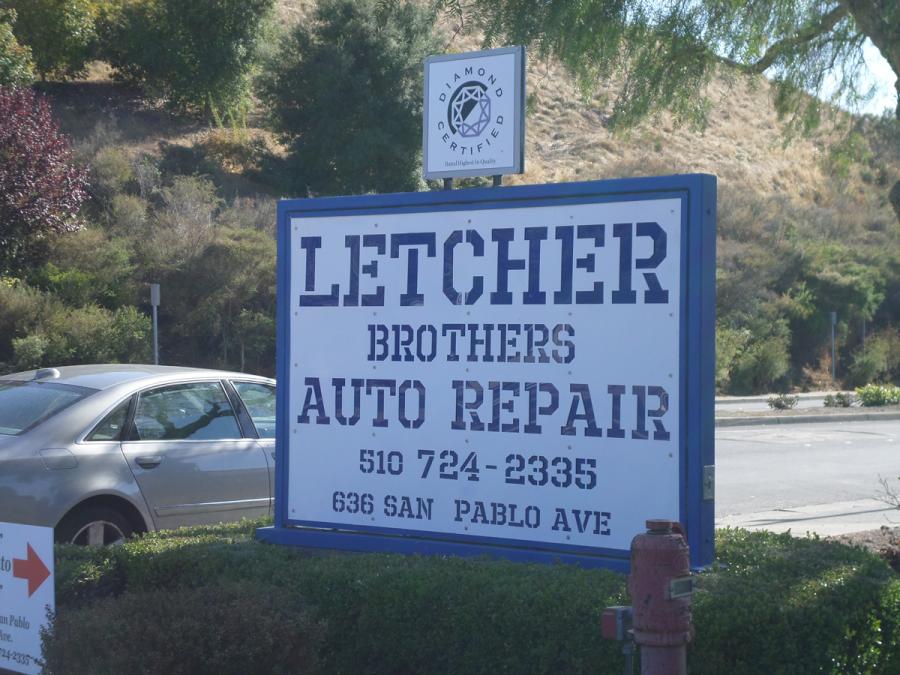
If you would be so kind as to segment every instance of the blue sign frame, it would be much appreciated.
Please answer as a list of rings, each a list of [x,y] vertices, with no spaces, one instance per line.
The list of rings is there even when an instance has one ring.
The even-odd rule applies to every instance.
[[[680,401],[679,447],[680,519],[687,533],[693,568],[711,565],[714,555],[714,500],[712,494],[704,494],[704,478],[714,465],[716,177],[704,174],[682,175],[558,184],[327,198],[280,200],[278,207],[277,319],[277,376],[279,383],[288,383],[289,309],[291,255],[288,244],[291,218],[498,209],[670,198],[681,198],[681,242]],[[605,549],[375,527],[349,526],[336,530],[334,524],[292,520],[288,513],[288,457],[285,440],[288,434],[289,386],[278,386],[277,415],[274,527],[260,528],[256,535],[263,541],[296,546],[361,551],[473,556],[488,555],[533,562],[557,561],[628,571],[630,563],[628,550]]]

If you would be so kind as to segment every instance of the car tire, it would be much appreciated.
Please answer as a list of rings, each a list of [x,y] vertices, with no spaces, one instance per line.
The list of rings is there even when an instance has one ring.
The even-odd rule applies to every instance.
[[[118,511],[108,507],[89,506],[77,509],[66,515],[55,528],[54,536],[56,543],[62,543],[93,546],[117,545],[122,543],[133,534],[133,528],[127,519]]]

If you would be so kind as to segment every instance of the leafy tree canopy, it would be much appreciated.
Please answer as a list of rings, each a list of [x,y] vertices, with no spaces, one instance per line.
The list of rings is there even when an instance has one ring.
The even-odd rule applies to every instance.
[[[720,64],[725,62],[743,73],[768,75],[776,86],[775,106],[791,123],[790,128],[808,131],[819,125],[823,110],[821,97],[853,107],[866,97],[861,78],[864,68],[863,47],[868,37],[900,77],[900,1],[891,0],[438,0],[439,4],[455,13],[463,23],[469,22],[484,31],[486,45],[503,42],[533,45],[543,55],[558,56],[588,92],[599,81],[619,82],[611,119],[613,126],[629,126],[661,110],[670,110],[679,120],[704,125],[709,103],[702,90]],[[891,199],[900,218],[900,181],[891,192]],[[898,93],[897,117],[900,121],[900,78],[894,83]]]
[[[832,73],[837,75],[833,97],[846,103],[857,103],[867,92],[860,89],[860,75],[864,65],[862,48],[868,36],[895,71],[900,74],[900,4],[895,0],[477,0],[444,0],[441,4],[483,29],[488,45],[501,40],[536,45],[541,53],[557,55],[579,78],[584,86],[624,73],[615,106],[615,123],[630,124],[660,109],[670,109],[687,120],[703,122],[707,104],[701,93],[718,63],[725,62],[746,73],[767,73],[778,86],[777,104],[782,113],[800,113],[799,120],[808,127],[817,123],[820,113],[818,102],[798,95],[803,90],[824,95]]]
[[[272,114],[274,126],[291,146],[293,190],[323,194],[354,193],[373,191],[413,190],[418,187],[418,155],[421,146],[422,60],[438,48],[432,33],[433,16],[420,5],[406,1],[387,3],[376,0],[321,0],[311,25],[300,25],[285,41],[280,55],[264,70],[260,91]]]
[[[34,65],[30,48],[20,45],[16,39],[12,28],[16,21],[17,15],[15,10],[6,10],[0,9],[0,85],[8,85],[21,86],[30,84],[34,79]]]
[[[19,14],[14,30],[19,42],[31,48],[37,70],[43,78],[50,77],[66,78],[81,74],[93,54],[95,38],[95,24],[99,3],[94,0],[0,0],[0,7],[7,6]]]
[[[275,0],[115,0],[101,20],[101,54],[116,68],[117,76],[144,86],[148,92],[165,98],[172,107],[184,110],[235,111],[247,105],[250,75],[265,35],[264,26]]]

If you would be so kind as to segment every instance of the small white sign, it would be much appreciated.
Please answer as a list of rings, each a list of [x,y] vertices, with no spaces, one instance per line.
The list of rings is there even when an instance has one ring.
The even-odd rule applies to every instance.
[[[0,522],[0,668],[22,673],[40,673],[43,664],[40,635],[41,629],[48,625],[48,612],[55,611],[53,540],[53,528],[32,526]]]
[[[424,137],[424,174],[426,178],[443,178],[498,175],[524,172],[524,47],[509,47],[495,50],[429,57],[425,63]]]

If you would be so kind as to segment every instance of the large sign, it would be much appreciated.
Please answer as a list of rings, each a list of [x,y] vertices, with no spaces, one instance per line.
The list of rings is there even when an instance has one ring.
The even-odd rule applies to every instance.
[[[53,529],[49,528],[0,522],[0,668],[22,673],[39,673],[43,667],[40,631],[47,626],[48,614],[55,610],[55,598],[53,576],[54,559],[53,554]]]
[[[524,47],[510,47],[486,51],[429,57],[425,63],[425,90],[423,136],[424,174],[426,178],[443,178],[497,175],[524,172]]]
[[[278,352],[279,402],[275,529],[263,534],[275,540],[334,547],[468,553],[489,551],[522,558],[567,558],[625,567],[631,540],[652,517],[679,520],[686,525],[696,566],[712,561],[713,498],[702,489],[713,462],[714,238],[715,178],[708,176],[675,177],[558,185],[292,201],[280,203]]]

